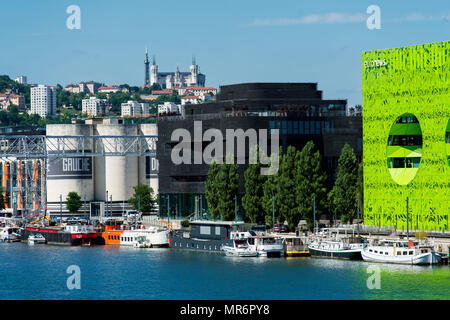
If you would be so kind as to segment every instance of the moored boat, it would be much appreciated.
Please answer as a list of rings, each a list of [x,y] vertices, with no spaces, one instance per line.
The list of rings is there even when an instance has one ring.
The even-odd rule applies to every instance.
[[[38,233],[39,234],[31,234],[28,238],[28,244],[32,245],[37,244],[45,244],[46,242],[46,241],[45,237]]]
[[[169,247],[169,230],[155,227],[148,227],[150,228],[142,229],[124,230],[120,238],[120,245],[127,246],[143,247],[156,248]]]
[[[247,238],[248,243],[250,249],[256,251],[259,257],[284,257],[284,246],[281,238],[276,237],[272,236],[263,236],[259,235],[257,236],[251,236]]]
[[[441,260],[441,256],[436,252],[432,246],[425,245],[421,246],[418,242],[401,240],[383,240],[378,243],[379,244],[367,246],[361,253],[362,257],[365,261],[372,262],[393,263],[400,264],[424,265],[429,264],[438,264]]]
[[[80,245],[90,243],[97,238],[97,234],[95,231],[93,226],[86,221],[76,220],[71,220],[63,225],[57,226],[51,226],[27,225],[25,227],[21,234],[21,240],[25,242],[31,234],[41,234],[46,240],[46,244],[69,245]]]
[[[307,237],[295,236],[286,236],[283,240],[285,255],[290,257],[295,256],[300,256],[309,255],[308,241]]]
[[[123,219],[119,219],[113,218],[112,219],[108,219],[104,222],[104,226],[102,232],[101,231],[101,236],[103,244],[108,245],[120,245],[120,239],[125,229]]]
[[[353,229],[339,228],[330,228],[328,231],[328,237],[323,238],[323,235],[312,240],[308,246],[309,252],[312,257],[354,260],[362,260],[361,253],[362,249],[368,244],[365,238],[359,236],[355,236]],[[348,233],[350,230],[351,234]]]
[[[352,248],[349,244],[342,241],[332,240],[323,240],[319,239],[312,242],[308,245],[309,252],[312,257],[318,257],[331,258],[353,260],[361,260],[361,252],[362,248]]]
[[[19,227],[5,226],[0,228],[0,242],[15,242],[20,241]]]
[[[249,246],[247,239],[243,238],[239,238],[241,239],[234,239],[232,245],[224,245],[222,246],[222,250],[224,251],[227,256],[246,257],[257,257],[258,255],[257,250],[256,252],[255,248]]]

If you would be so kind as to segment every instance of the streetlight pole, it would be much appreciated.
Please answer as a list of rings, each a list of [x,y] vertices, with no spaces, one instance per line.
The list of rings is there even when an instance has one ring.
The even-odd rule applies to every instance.
[[[138,195],[138,211],[140,214],[140,195]]]
[[[274,206],[275,208],[274,203],[274,195],[272,195],[272,228],[273,230],[275,220],[273,219],[275,219],[274,216],[275,209]]]
[[[235,222],[237,218],[237,196],[236,194],[234,198],[235,202],[235,220],[234,218]]]
[[[202,205],[202,196],[200,193],[199,198],[200,206],[199,204],[200,210],[200,214],[201,218],[203,218]]]
[[[360,235],[359,222],[360,210],[359,197],[356,198],[357,202],[357,226],[358,238]]]
[[[316,213],[315,200],[315,196],[312,197],[313,203],[313,232],[315,235],[316,231],[316,219],[315,217]]]
[[[60,194],[60,223],[62,223],[62,194]]]
[[[106,212],[106,219],[108,216],[108,190],[106,190],[106,202],[105,200],[106,209],[105,214]]]
[[[407,234],[408,246],[409,244],[409,199],[407,196],[406,200],[407,210],[407,221],[406,219],[407,225]]]

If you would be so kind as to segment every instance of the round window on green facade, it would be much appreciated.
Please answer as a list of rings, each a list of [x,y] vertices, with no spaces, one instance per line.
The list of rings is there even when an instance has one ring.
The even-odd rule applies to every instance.
[[[387,153],[387,166],[393,180],[400,185],[406,185],[413,180],[419,168],[422,154],[422,133],[419,121],[413,114],[405,113],[397,118],[391,128],[389,134],[386,155]]]

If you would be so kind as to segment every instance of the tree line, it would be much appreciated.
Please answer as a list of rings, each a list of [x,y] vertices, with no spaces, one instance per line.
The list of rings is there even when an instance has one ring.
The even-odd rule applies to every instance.
[[[329,191],[326,186],[327,175],[322,166],[322,157],[319,151],[315,149],[314,143],[310,140],[301,150],[297,150],[293,145],[284,150],[280,147],[278,161],[278,172],[268,175],[260,175],[262,165],[259,157],[255,164],[250,164],[244,173],[244,182],[245,192],[241,198],[243,217],[246,222],[271,225],[276,222],[281,223],[287,221],[290,228],[295,228],[301,220],[306,220],[308,227],[312,229],[313,225],[314,206],[317,220],[323,214],[327,214],[332,221],[336,212],[336,218],[344,222],[351,222],[355,216],[357,197],[362,201],[362,165],[356,157],[352,148],[347,144],[342,148],[338,163],[334,185]],[[209,211],[213,220],[235,220],[235,197],[239,198],[239,178],[237,165],[225,162],[219,166],[215,160],[209,167],[205,193]],[[254,156],[259,154],[257,148],[249,152]],[[274,215],[275,221],[271,221],[274,208]]]

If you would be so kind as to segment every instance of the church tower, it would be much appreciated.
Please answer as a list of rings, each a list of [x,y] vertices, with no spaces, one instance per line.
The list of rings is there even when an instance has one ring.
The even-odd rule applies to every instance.
[[[158,83],[158,67],[156,64],[155,56],[153,56],[152,61],[152,65],[150,69],[150,85],[153,85],[154,83]]]
[[[191,78],[190,85],[197,86],[198,84],[198,74],[199,72],[198,67],[196,64],[196,60],[194,55],[192,59],[192,64],[190,67]]]
[[[145,65],[145,76],[144,87],[150,84],[149,81],[149,63],[148,54],[148,50],[146,47],[146,55],[144,63]]]

